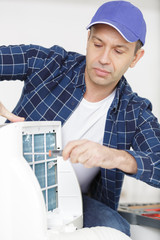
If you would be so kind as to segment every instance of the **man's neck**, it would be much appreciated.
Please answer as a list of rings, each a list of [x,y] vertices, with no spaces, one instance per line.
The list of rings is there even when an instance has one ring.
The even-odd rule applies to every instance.
[[[113,88],[109,88],[105,86],[100,86],[95,84],[91,84],[87,82],[86,83],[86,92],[84,93],[84,97],[87,101],[92,102],[98,102],[106,98],[114,91],[115,87]]]
[[[108,97],[115,89],[117,84],[116,83],[112,83],[108,85],[102,85],[98,84],[91,80],[90,79],[88,75],[85,70],[85,78],[86,88],[86,92],[84,93],[84,97],[87,101],[92,102],[98,102]]]

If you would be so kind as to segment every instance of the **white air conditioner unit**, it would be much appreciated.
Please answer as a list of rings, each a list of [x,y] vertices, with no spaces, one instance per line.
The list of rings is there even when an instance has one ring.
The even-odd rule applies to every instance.
[[[0,188],[1,192],[0,203],[0,239],[7,240],[43,240],[47,239],[47,232],[51,229],[60,229],[72,223],[76,230],[82,228],[83,223],[82,204],[82,199],[80,187],[77,179],[71,164],[69,161],[64,161],[62,157],[55,156],[54,153],[50,156],[48,151],[61,150],[61,123],[57,121],[40,121],[38,122],[23,122],[6,124],[1,126],[0,131]]]

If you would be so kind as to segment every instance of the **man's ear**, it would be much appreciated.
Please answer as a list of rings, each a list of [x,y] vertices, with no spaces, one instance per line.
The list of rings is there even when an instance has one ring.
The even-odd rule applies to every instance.
[[[140,48],[142,49],[139,49],[135,55],[131,64],[130,63],[130,68],[133,68],[139,60],[143,57],[144,53],[144,49]]]
[[[90,29],[88,32],[88,40],[89,40],[91,33]]]

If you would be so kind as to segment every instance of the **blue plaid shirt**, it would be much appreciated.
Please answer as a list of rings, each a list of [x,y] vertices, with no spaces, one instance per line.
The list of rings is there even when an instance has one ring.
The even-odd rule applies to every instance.
[[[64,124],[78,105],[82,99],[85,91],[85,81],[84,74],[86,61],[85,56],[72,52],[67,52],[62,48],[58,46],[53,46],[50,50],[39,46],[29,45],[22,45],[18,46],[11,46],[7,47],[3,46],[0,49],[0,80],[20,80],[24,81],[24,88],[20,99],[13,112],[17,115],[22,116],[28,121],[60,120]],[[121,149],[125,150],[135,157],[138,165],[138,170],[136,174],[130,176],[141,180],[155,187],[160,187],[160,127],[156,119],[151,112],[151,103],[146,99],[140,98],[137,94],[133,93],[125,78],[123,76],[117,86],[116,94],[108,112],[104,133],[104,137],[103,144],[112,148]],[[105,203],[113,209],[117,209],[124,175],[122,171],[115,169],[110,170],[102,169],[100,173],[95,180],[91,191],[95,198]]]

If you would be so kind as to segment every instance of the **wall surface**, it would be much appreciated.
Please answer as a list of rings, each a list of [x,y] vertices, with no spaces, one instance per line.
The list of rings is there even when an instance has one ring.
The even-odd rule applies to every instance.
[[[62,46],[67,50],[77,51],[85,55],[86,47],[87,33],[86,28],[97,8],[106,1],[98,0],[0,0],[0,7],[1,11],[0,18],[0,28],[1,30],[0,45],[19,44],[23,43],[28,44],[32,43],[49,47],[55,44]],[[160,73],[159,69],[160,57],[159,47],[160,37],[160,0],[131,0],[129,1],[136,5],[142,10],[147,23],[147,37],[145,47],[145,55],[141,61],[137,65],[134,69],[131,69],[125,74],[134,91],[138,92],[139,95],[149,98],[153,104],[153,112],[160,120],[160,99],[159,95],[160,81]],[[138,185],[136,180],[126,179],[122,196],[122,201],[145,201],[146,197],[142,198],[142,188],[146,192],[146,196],[148,196],[148,201],[158,201],[160,198],[160,191],[147,186],[146,184],[141,183]],[[9,110],[13,109],[21,94],[23,83],[24,82],[14,81],[7,82],[0,82],[0,99]],[[4,123],[4,119],[0,117],[0,123]],[[132,190],[135,189],[134,183],[136,186],[136,193]]]

